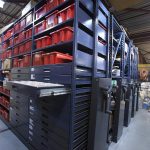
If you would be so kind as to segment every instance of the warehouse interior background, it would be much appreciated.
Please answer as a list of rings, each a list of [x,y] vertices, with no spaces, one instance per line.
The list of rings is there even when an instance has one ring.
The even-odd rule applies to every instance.
[[[13,150],[128,150],[149,150],[150,144],[150,39],[150,0],[55,0],[0,0],[0,102],[0,149]],[[100,16],[99,23],[101,31],[94,27],[97,23],[95,18]],[[112,55],[108,56],[104,53],[105,49],[112,50]],[[98,36],[98,40],[103,46],[97,46],[96,39],[92,36]],[[117,57],[115,61],[104,63],[109,58]],[[100,53],[90,51],[97,49],[104,51]],[[42,39],[45,38],[45,43],[46,47],[42,47]],[[120,66],[125,65],[125,68],[118,70],[118,62]],[[115,67],[116,73],[116,77],[112,72]],[[41,25],[45,20],[45,27]],[[60,32],[60,37],[55,33]],[[116,55],[113,54],[116,47]],[[101,11],[100,15],[95,13]],[[58,55],[59,59],[53,57]],[[103,109],[101,114],[99,108]],[[125,53],[129,50],[129,55]],[[119,103],[116,103],[118,97]],[[96,60],[96,56],[100,58]],[[122,55],[123,51],[125,56]],[[56,15],[58,20],[56,21]]]

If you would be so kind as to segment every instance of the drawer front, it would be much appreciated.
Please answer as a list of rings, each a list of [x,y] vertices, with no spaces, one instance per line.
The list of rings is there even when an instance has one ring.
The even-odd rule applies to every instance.
[[[30,72],[30,68],[13,68],[11,71],[12,74],[29,74]]]

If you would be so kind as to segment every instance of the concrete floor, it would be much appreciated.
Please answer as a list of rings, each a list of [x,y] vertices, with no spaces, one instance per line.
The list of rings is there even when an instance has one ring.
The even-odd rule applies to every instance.
[[[138,113],[136,115],[134,119],[132,119],[132,120],[129,127],[128,128],[124,128],[123,135],[117,144],[113,143],[110,146],[109,150],[149,150],[150,148],[150,113],[149,113],[145,110],[140,109]],[[0,150],[28,150],[14,134],[10,131],[4,123],[0,120]]]
[[[138,113],[136,115],[134,119],[133,118],[128,128],[124,128],[123,134],[121,138],[117,144],[116,143],[112,143],[110,146],[109,150],[150,150],[150,113],[148,111],[140,109]]]

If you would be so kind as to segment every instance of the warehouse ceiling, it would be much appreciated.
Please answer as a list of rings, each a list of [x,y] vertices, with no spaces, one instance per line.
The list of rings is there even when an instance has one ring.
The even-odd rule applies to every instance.
[[[114,13],[119,21],[120,24],[124,26],[129,34],[130,38],[133,39],[136,46],[139,47],[140,52],[143,54],[147,63],[150,63],[150,0],[121,0],[123,1],[117,0],[110,0],[110,2],[112,5],[111,9]]]
[[[1,28],[9,24],[20,17],[21,16],[21,12],[22,10],[27,4],[30,0],[2,0],[5,1],[4,7],[2,8],[0,8],[0,28]]]

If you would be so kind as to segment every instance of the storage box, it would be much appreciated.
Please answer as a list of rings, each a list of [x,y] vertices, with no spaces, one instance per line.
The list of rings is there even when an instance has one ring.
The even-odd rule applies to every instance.
[[[13,68],[19,67],[18,66],[18,59],[16,57],[13,61]]]
[[[30,24],[31,22],[32,24],[32,19],[33,17],[32,12],[26,16],[26,26]]]
[[[58,13],[58,23],[61,23],[69,19],[75,18],[74,17],[74,4],[73,4],[69,6]]]
[[[52,40],[50,36],[45,36],[41,38],[35,40],[37,50],[38,49],[43,48],[52,44]]]
[[[15,24],[14,29],[14,31],[16,34],[19,30],[20,32],[20,23],[16,23],[18,24]]]
[[[36,14],[36,19],[40,18],[41,17],[45,14],[46,14],[47,11],[46,6],[47,5],[43,5],[42,7],[37,10],[35,14]]]
[[[50,53],[45,53],[44,55],[43,53],[44,65],[46,65],[50,64]]]
[[[66,63],[72,61],[73,57],[72,59],[72,55],[71,57],[70,55],[57,52],[53,52],[51,53],[50,54],[50,62],[48,63],[53,64]]]
[[[26,31],[25,32],[25,38],[27,39],[32,37],[32,28],[31,28]]]
[[[6,52],[7,58],[10,58],[12,53],[11,52],[13,51],[9,50]]]
[[[18,36],[14,38],[14,44],[18,44],[19,42],[19,36]]]
[[[25,52],[27,52],[31,51],[32,47],[32,41],[29,41],[25,43]]]
[[[56,32],[51,33],[52,41],[52,45],[56,44],[60,42],[60,38],[59,31],[54,31]]]
[[[47,0],[47,11],[48,11],[58,6],[59,4],[59,0]]]
[[[19,36],[19,42],[22,42],[25,38],[25,32],[24,31],[20,33]]]
[[[38,52],[34,54],[33,55],[33,66],[36,66],[43,65],[43,54],[42,56],[43,52]]]
[[[26,21],[25,18],[21,20],[20,23],[20,30],[24,29],[26,25]]]
[[[40,24],[35,25],[35,34],[39,33],[45,30],[46,28],[46,21],[45,20],[39,23]]]
[[[21,45],[19,45],[19,54],[21,54],[25,52],[25,45],[23,44]]]
[[[8,48],[8,44],[6,42],[2,44],[4,45],[2,46],[4,51],[5,50]]]
[[[25,55],[23,59],[23,66],[25,67],[29,67],[30,65],[31,55],[29,54],[27,55]]]
[[[19,47],[15,47],[14,50],[14,55],[18,55],[19,53]]]
[[[70,27],[67,27],[63,28],[54,32],[50,35],[52,35],[52,44],[56,44],[62,42],[69,41],[73,39],[73,29]]]
[[[23,60],[24,59],[19,59],[18,62],[18,67],[24,67]]]
[[[73,39],[73,29],[70,27],[66,27],[60,30],[60,41],[62,42],[69,41]]]
[[[47,28],[51,28],[56,25],[58,24],[58,11],[54,11],[54,12],[46,17],[47,27]]]
[[[12,37],[9,41],[9,47],[13,46],[13,39]]]

